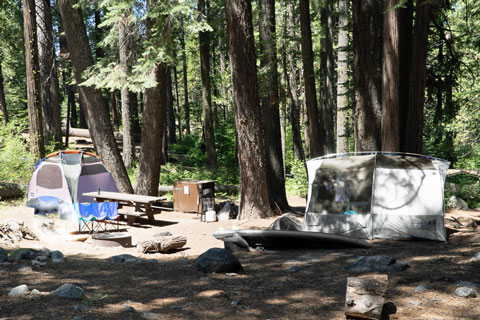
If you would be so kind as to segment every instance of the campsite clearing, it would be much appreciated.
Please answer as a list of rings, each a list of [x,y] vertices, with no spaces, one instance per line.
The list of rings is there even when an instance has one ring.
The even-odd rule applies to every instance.
[[[480,298],[461,298],[455,295],[458,281],[480,284],[479,263],[470,260],[480,251],[480,231],[454,233],[447,243],[428,241],[415,242],[374,240],[370,249],[331,249],[262,251],[240,252],[235,253],[246,271],[236,274],[203,274],[194,268],[194,259],[211,247],[222,247],[223,243],[212,236],[213,231],[267,227],[273,220],[247,221],[230,220],[213,223],[200,222],[200,215],[177,212],[162,212],[155,224],[144,224],[128,228],[134,242],[145,240],[160,232],[168,231],[174,235],[184,235],[187,239],[186,249],[168,254],[141,254],[134,248],[106,248],[94,247],[88,242],[66,242],[55,238],[32,241],[23,240],[17,247],[24,248],[46,248],[62,251],[66,258],[64,263],[48,263],[44,266],[33,266],[31,271],[20,271],[21,265],[28,262],[0,266],[0,318],[13,319],[68,319],[84,316],[88,319],[140,319],[147,316],[156,316],[160,319],[345,319],[344,310],[347,278],[353,275],[344,268],[359,256],[372,255],[390,255],[409,264],[410,268],[402,272],[390,274],[385,299],[397,306],[397,312],[391,319],[480,319]],[[50,292],[65,283],[72,283],[84,289],[85,299],[78,301],[44,297],[8,297],[9,289],[26,283],[30,291],[36,289],[43,293]],[[27,226],[33,222],[32,208],[20,207],[7,207],[0,211],[0,223],[13,218],[24,220]],[[146,259],[156,259],[159,263],[113,263],[111,257],[126,253]],[[291,205],[305,206],[305,199],[289,198]],[[469,215],[479,220],[480,212],[469,211]],[[456,217],[464,212],[455,212]]]

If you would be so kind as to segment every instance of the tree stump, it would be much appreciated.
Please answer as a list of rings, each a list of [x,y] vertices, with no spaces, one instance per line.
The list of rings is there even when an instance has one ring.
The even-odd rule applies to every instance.
[[[153,240],[149,240],[143,241],[137,244],[137,249],[143,253],[153,253],[160,252],[164,253],[169,251],[183,247],[187,241],[186,237],[182,236],[160,236],[162,237],[157,237]]]
[[[387,275],[365,275],[363,276],[347,278],[347,288],[345,308],[345,314],[347,317],[351,317],[367,319],[381,319],[382,309],[384,304],[386,291],[387,287],[388,277]]]

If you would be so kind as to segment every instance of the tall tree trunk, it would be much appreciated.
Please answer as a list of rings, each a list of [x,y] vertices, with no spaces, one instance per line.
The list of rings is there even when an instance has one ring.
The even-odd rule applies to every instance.
[[[36,159],[42,159],[45,155],[43,132],[42,107],[40,93],[40,75],[38,55],[38,48],[36,32],[36,13],[35,0],[23,0],[24,33],[25,47],[27,93],[29,125],[29,130],[30,152],[38,158]]]
[[[122,71],[121,105],[122,115],[123,139],[123,161],[127,169],[133,167],[135,158],[135,149],[133,136],[132,115],[131,111],[133,102],[131,98],[137,98],[133,96],[128,88],[127,77],[131,74],[133,50],[132,45],[131,34],[133,31],[129,22],[132,13],[130,8],[127,8],[123,13],[118,23],[119,35],[118,44],[119,56],[119,60]]]
[[[405,70],[410,70],[412,61],[412,48],[413,26],[413,11],[414,9],[412,0],[407,0],[404,8],[399,8],[398,15],[399,48],[399,68],[400,72],[399,79],[400,83],[398,88],[399,92],[399,127],[401,138],[400,145],[401,151],[404,151],[406,127],[409,98],[409,72],[402,72]]]
[[[416,6],[415,23],[413,38],[413,43],[412,62],[410,70],[409,91],[409,100],[407,113],[405,139],[404,144],[404,151],[408,152],[422,154],[423,132],[425,93],[426,69],[426,64],[429,26],[432,10],[432,4],[427,1],[423,0],[417,2]]]
[[[189,99],[188,90],[187,67],[186,52],[185,39],[185,35],[183,19],[181,16],[180,21],[180,40],[182,52],[183,77],[184,99],[185,124],[186,130],[187,135],[190,134],[190,112]]]
[[[146,89],[143,98],[143,114],[142,137],[137,181],[138,182],[135,190],[137,194],[152,195],[154,196],[158,194],[158,189],[162,155],[162,142],[165,129],[166,117],[166,64],[159,61],[151,72],[157,83],[155,87]],[[165,43],[169,44],[171,40],[170,35],[170,27],[167,23],[165,17],[159,17],[163,23],[161,38]],[[149,17],[146,23],[148,40],[152,38],[153,21]],[[147,6],[151,6],[149,0]]]
[[[103,28],[102,30],[99,26],[101,23],[101,14],[100,9],[96,9],[94,12],[95,31],[93,36],[95,44],[97,44],[94,49],[95,49],[95,56],[98,62],[98,58],[102,58],[106,55],[105,54],[102,47],[98,45],[101,42],[102,38]]]
[[[285,185],[285,178],[282,151],[279,106],[278,83],[278,71],[275,24],[275,0],[259,0],[259,6],[260,11],[259,20],[260,50],[261,54],[260,67],[264,71],[261,78],[261,84],[260,99],[263,116],[264,142],[266,154],[268,189],[272,208],[278,206],[282,212],[290,209],[286,196]]]
[[[202,91],[202,98],[203,116],[206,151],[206,160],[208,168],[213,169],[217,167],[217,159],[215,147],[214,128],[214,122],[212,112],[211,90],[210,71],[210,36],[209,32],[199,32],[199,41],[200,51],[201,69]],[[205,0],[198,0],[198,9],[203,17],[208,23],[208,14],[205,7]]]
[[[167,117],[168,139],[168,144],[176,144],[175,116],[174,109],[173,99],[174,100],[172,88],[172,78],[171,71],[172,67],[168,66],[166,70],[166,84],[167,106]]]
[[[110,94],[110,101],[111,107],[112,119],[113,125],[115,132],[118,132],[119,130],[120,123],[117,105],[117,92],[116,90],[112,90]]]
[[[5,126],[8,122],[8,113],[7,109],[5,96],[4,85],[3,75],[1,63],[2,61],[1,48],[0,51],[0,110],[2,111],[3,117],[3,122]]]
[[[334,89],[334,79],[335,63],[333,47],[333,30],[334,26],[333,19],[333,0],[327,0],[324,5],[321,11],[321,22],[324,32],[324,36],[322,40],[321,65],[320,70],[323,83],[322,89],[321,91],[322,95],[319,118],[323,133],[325,138],[323,142],[322,149],[323,154],[335,153],[335,139],[334,141],[335,131],[334,115],[335,107],[334,100],[335,96]]]
[[[268,187],[266,173],[265,152],[262,134],[262,124],[258,91],[256,63],[252,19],[251,0],[227,0],[225,6],[228,37],[228,44],[232,78],[235,116],[236,127],[238,136],[238,152],[242,190],[239,214],[239,219],[263,218],[273,216],[274,213],[270,206]]]
[[[86,113],[83,101],[82,100],[80,97],[80,91],[77,84],[77,92],[79,92],[79,99],[78,103],[79,109],[78,117],[79,121],[79,128],[88,128],[88,126],[86,118]]]
[[[355,115],[355,147],[356,151],[376,151],[381,149],[381,99],[382,79],[381,75],[383,50],[379,43],[382,43],[383,33],[383,2],[380,0],[353,0],[353,37],[354,59]]]
[[[284,71],[288,73],[287,82],[288,93],[290,100],[290,109],[289,116],[292,128],[293,152],[294,158],[304,162],[305,158],[305,155],[302,141],[300,119],[300,111],[301,107],[299,98],[298,89],[300,87],[299,82],[300,77],[297,66],[297,58],[295,54],[298,45],[294,43],[294,47],[288,45],[291,41],[287,41],[286,56],[288,66],[288,70]],[[295,13],[296,12],[295,8],[294,1],[287,1],[287,9],[285,12],[286,18],[285,25],[286,27],[285,34],[287,34],[289,39],[295,39],[296,35],[295,31],[295,27],[297,24],[297,19]]]
[[[313,63],[313,54],[311,32],[310,14],[309,7],[309,0],[300,0],[300,14],[301,36],[301,44],[303,67],[303,76],[305,84],[305,99],[307,111],[308,123],[308,128],[310,156],[312,158],[317,157],[322,155],[322,145],[324,142],[324,137],[320,128],[318,110],[315,82]]]
[[[114,137],[107,105],[103,98],[101,91],[92,87],[78,86],[80,100],[83,102],[88,123],[89,132],[97,152],[109,165],[112,170],[112,174],[120,191],[131,193],[133,190]],[[76,83],[84,83],[83,72],[94,64],[93,57],[89,45],[82,13],[80,9],[75,9],[74,5],[78,2],[74,0],[59,0],[62,19],[74,72]]]
[[[61,116],[61,102],[62,98],[60,94],[60,87],[58,73],[57,63],[55,57],[53,58],[52,75],[52,80],[50,84],[50,91],[53,113],[54,129],[54,133],[55,147],[61,150],[62,146],[62,139]],[[52,54],[55,55],[55,54],[52,50]]]
[[[454,83],[454,71],[450,70],[446,76],[445,81],[446,86],[445,91],[445,119],[446,123],[451,123],[455,118],[456,112],[457,114],[455,104],[453,100],[453,92],[452,94]],[[453,164],[458,160],[455,155],[454,138],[454,132],[451,130],[446,130],[445,134],[446,150],[446,159]]]
[[[398,0],[386,0],[385,4],[387,9],[384,15],[383,62],[382,87],[382,118],[381,129],[382,151],[400,151],[399,104],[399,48],[398,15],[399,9],[392,10],[390,9],[398,3]]]
[[[348,104],[348,45],[349,41],[348,28],[349,6],[349,1],[345,0],[339,0],[338,5],[338,12],[339,16],[338,25],[338,33],[337,52],[338,56],[337,61],[337,133],[336,153],[349,153],[348,138],[349,107]]]
[[[36,14],[39,55],[40,78],[42,109],[44,132],[45,136],[52,136],[57,145],[61,144],[60,108],[58,97],[58,92],[56,97],[52,97],[52,89],[54,90],[53,95],[55,95],[55,89],[59,87],[54,85],[55,80],[58,81],[54,62],[55,58],[51,11],[50,2],[47,0],[36,0],[37,9]]]
[[[182,133],[181,116],[181,112],[179,100],[178,80],[177,71],[176,66],[173,66],[174,70],[174,75],[175,93],[176,109],[178,128],[178,133],[180,140],[182,137]]]

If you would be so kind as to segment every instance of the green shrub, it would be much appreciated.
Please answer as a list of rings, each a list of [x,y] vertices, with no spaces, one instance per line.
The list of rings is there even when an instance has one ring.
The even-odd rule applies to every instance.
[[[308,192],[308,179],[305,164],[303,161],[297,160],[293,160],[290,165],[291,165],[290,171],[291,177],[287,177],[286,182],[286,190],[287,194],[300,196],[302,197],[306,197]]]
[[[472,175],[466,174],[459,174],[451,177],[447,177],[445,187],[445,205],[451,196],[455,196],[462,199],[466,201],[470,209],[471,208],[480,208],[480,180],[476,177]]]
[[[5,126],[0,126],[0,140],[3,147],[0,147],[0,181],[16,183],[25,185],[29,182],[36,160],[34,156],[28,152],[27,144],[21,133],[25,131],[27,127],[25,123],[17,120],[12,120]]]

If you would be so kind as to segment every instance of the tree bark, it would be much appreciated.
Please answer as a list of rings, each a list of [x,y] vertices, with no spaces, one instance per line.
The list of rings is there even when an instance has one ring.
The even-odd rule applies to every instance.
[[[137,194],[157,196],[158,192],[159,179],[162,156],[162,142],[165,130],[166,116],[166,64],[163,62],[157,62],[154,68],[151,72],[157,83],[155,87],[146,89],[143,98],[143,114],[142,137],[136,190]],[[156,26],[162,29],[161,39],[164,43],[169,44],[171,40],[170,33],[170,26],[167,22],[165,17],[158,17],[157,22],[162,26]],[[146,26],[147,38],[151,40],[152,36],[153,21],[147,17]],[[150,0],[146,6],[150,6]]]
[[[323,141],[322,150],[323,154],[335,153],[335,140],[334,142],[335,130],[334,113],[335,109],[334,98],[335,98],[334,87],[334,79],[335,63],[333,47],[333,30],[334,26],[333,19],[333,0],[326,0],[321,11],[321,23],[324,35],[321,41],[322,44],[321,61],[320,71],[323,82],[322,90],[320,91],[322,95],[320,106],[319,116],[322,134],[325,138]]]
[[[414,9],[412,0],[407,0],[404,8],[399,9],[398,15],[399,49],[399,71],[410,70],[412,61],[412,47],[413,25],[413,9]],[[400,72],[399,79],[399,122],[401,138],[400,147],[402,152],[404,151],[406,127],[409,96],[409,72]]]
[[[308,122],[309,148],[311,158],[319,157],[323,154],[322,145],[324,142],[324,137],[320,129],[318,110],[313,63],[313,54],[311,32],[310,14],[309,7],[309,0],[300,0],[300,14],[301,36],[301,45],[303,68],[303,75],[305,86],[305,99],[307,112]]]
[[[8,114],[5,96],[4,85],[3,74],[1,64],[2,59],[1,52],[1,48],[0,51],[0,110],[2,111],[3,117],[3,122],[5,126],[8,122]]]
[[[348,139],[349,106],[348,103],[348,51],[349,37],[348,28],[349,2],[346,0],[339,0],[338,5],[338,9],[339,19],[338,23],[337,62],[337,135],[336,153],[345,153],[349,152]]]
[[[415,24],[413,38],[413,44],[412,61],[410,70],[409,87],[409,100],[407,114],[404,146],[403,148],[405,152],[422,154],[425,94],[426,69],[426,65],[429,25],[432,12],[432,4],[425,0],[418,1],[416,5]]]
[[[176,143],[176,132],[175,123],[174,100],[172,88],[172,74],[171,69],[173,68],[169,66],[166,70],[166,80],[167,108],[167,112],[168,144],[170,145]]]
[[[186,53],[185,40],[185,35],[183,19],[184,18],[180,17],[180,40],[182,52],[183,79],[184,97],[185,124],[186,130],[186,135],[190,134],[190,111],[189,100],[188,90],[187,67]]]
[[[175,94],[176,108],[177,118],[178,126],[177,124],[178,131],[178,135],[181,140],[182,137],[182,133],[181,116],[181,112],[179,100],[178,80],[177,71],[176,66],[174,66],[174,76]]]
[[[382,79],[381,75],[382,65],[382,46],[377,44],[382,43],[383,33],[383,2],[379,0],[353,0],[353,32],[354,66],[355,108],[355,147],[356,151],[377,151],[381,149],[381,99]]]
[[[116,132],[118,132],[120,124],[118,111],[117,104],[117,97],[116,90],[112,90],[110,94],[110,102],[111,106],[112,120],[115,133]]]
[[[297,66],[297,58],[294,52],[297,51],[298,44],[294,44],[294,47],[287,45],[291,42],[287,42],[286,55],[288,66],[288,73],[287,82],[288,92],[290,99],[290,109],[289,116],[292,128],[293,152],[294,158],[304,162],[305,156],[301,134],[300,115],[300,103],[298,91],[300,77]],[[297,25],[297,19],[295,14],[296,10],[293,1],[288,1],[287,5],[286,16],[286,33],[290,39],[295,39],[296,35],[295,30],[295,25]]]
[[[131,73],[133,54],[132,42],[131,37],[132,29],[129,23],[130,16],[132,13],[130,8],[127,8],[123,13],[118,25],[119,33],[118,45],[119,55],[119,60],[122,71],[121,105],[122,115],[123,139],[123,161],[127,169],[133,167],[135,158],[135,148],[133,136],[132,113],[132,98],[137,98],[133,96],[128,88],[127,78]]]
[[[282,152],[280,120],[278,86],[278,70],[275,25],[275,0],[259,0],[259,24],[260,46],[261,57],[260,62],[260,67],[263,71],[261,81],[263,90],[260,91],[263,117],[264,141],[265,145],[267,169],[267,180],[270,199],[272,207],[278,206],[282,212],[290,209],[286,196],[285,185],[285,178]]]
[[[109,165],[112,170],[112,174],[120,191],[130,193],[133,191],[126,169],[124,165],[114,137],[107,105],[103,98],[101,91],[92,87],[78,86],[80,100],[82,101],[85,108],[86,118],[90,132],[96,151]],[[89,45],[82,13],[80,9],[72,8],[78,2],[74,0],[60,0],[59,4],[73,68],[76,82],[77,84],[84,83],[83,72],[94,63],[92,54]]]
[[[239,219],[248,219],[269,217],[275,214],[270,207],[263,140],[262,133],[262,124],[259,101],[252,18],[251,0],[227,0],[225,6],[228,37],[228,44],[232,78],[235,116],[236,127],[238,136],[238,154],[242,189],[239,214]]]
[[[199,39],[201,70],[202,92],[202,101],[203,117],[206,152],[206,164],[209,169],[213,169],[217,167],[217,157],[215,148],[214,127],[214,122],[212,112],[211,90],[210,71],[210,36],[209,32],[204,32],[199,32]],[[205,0],[198,0],[198,9],[201,16],[208,22],[208,14],[205,7]]]
[[[398,9],[390,9],[398,3],[398,0],[386,0],[385,4],[386,8],[384,15],[383,52],[382,97],[382,118],[381,129],[382,151],[392,151],[396,152],[400,151],[399,105],[399,49]]]
[[[45,155],[43,128],[42,111],[40,92],[40,73],[38,55],[38,46],[36,32],[36,9],[34,0],[23,0],[24,33],[25,47],[27,93],[29,126],[29,132],[30,152],[35,155],[38,159],[42,159]]]
[[[39,55],[40,80],[42,107],[42,111],[44,130],[45,136],[53,136],[54,140],[57,144],[61,143],[60,109],[58,97],[52,97],[52,89],[56,89],[53,83],[56,76],[56,69],[54,63],[55,58],[53,45],[54,45],[50,2],[47,0],[36,0],[37,10],[36,15]]]

